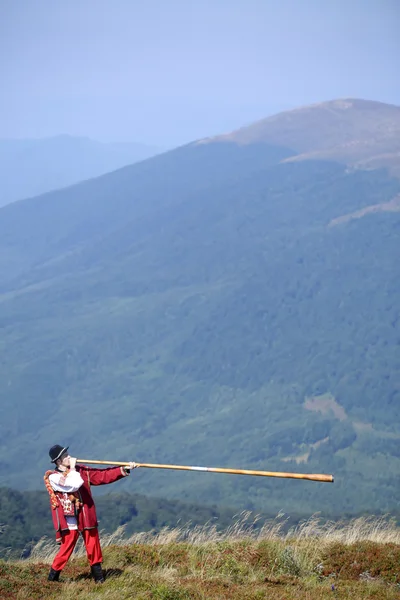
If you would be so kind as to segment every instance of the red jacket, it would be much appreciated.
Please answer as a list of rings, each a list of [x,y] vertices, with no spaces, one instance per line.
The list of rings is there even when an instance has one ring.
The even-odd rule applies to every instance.
[[[102,469],[91,468],[83,465],[77,465],[76,469],[80,474],[84,482],[79,489],[75,493],[78,497],[82,505],[79,509],[77,515],[78,530],[91,529],[96,528],[98,524],[94,500],[91,491],[91,485],[103,485],[112,483],[128,475],[122,467],[113,467]],[[60,543],[62,534],[69,530],[61,504],[59,502],[57,507],[51,509],[53,522],[56,532],[56,540]]]

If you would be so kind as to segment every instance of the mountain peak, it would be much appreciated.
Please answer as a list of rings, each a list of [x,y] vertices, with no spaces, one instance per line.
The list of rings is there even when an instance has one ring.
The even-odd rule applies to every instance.
[[[396,175],[400,175],[400,107],[380,102],[353,98],[342,98],[304,106],[273,115],[232,132],[201,140],[197,143],[232,142],[241,145],[264,143],[279,145],[293,150],[296,156],[288,160],[319,159],[335,160],[349,164],[368,168],[387,167]]]
[[[304,110],[311,110],[315,108],[342,110],[354,109],[355,110],[383,110],[387,109],[391,110],[395,109],[400,110],[398,106],[377,101],[368,100],[356,98],[340,98],[331,100],[320,102],[302,106],[285,112],[301,111]]]

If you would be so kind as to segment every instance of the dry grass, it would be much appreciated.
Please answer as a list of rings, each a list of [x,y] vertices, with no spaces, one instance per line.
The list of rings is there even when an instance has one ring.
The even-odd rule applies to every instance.
[[[109,536],[104,536],[104,544],[116,544],[114,543],[129,545],[136,543],[158,544],[168,544],[172,542],[186,542],[192,545],[249,539],[257,541],[274,540],[295,540],[317,539],[319,544],[338,542],[345,544],[351,544],[362,541],[400,544],[400,528],[396,525],[396,520],[388,515],[380,516],[368,516],[356,518],[349,521],[325,521],[316,514],[285,532],[288,519],[282,512],[274,519],[268,520],[260,527],[256,527],[261,517],[252,517],[252,513],[247,510],[237,515],[233,525],[222,531],[218,531],[216,525],[208,523],[204,525],[191,527],[190,523],[184,526],[172,529],[165,527],[159,533],[149,532],[136,534],[124,539],[122,527]]]
[[[387,516],[368,516],[356,518],[349,521],[325,521],[316,515],[287,530],[287,518],[281,513],[274,518],[257,527],[260,517],[253,517],[251,512],[245,511],[237,515],[233,525],[219,532],[215,523],[209,523],[192,527],[190,523],[183,526],[174,528],[164,527],[158,532],[153,531],[136,533],[128,537],[125,534],[125,527],[121,526],[111,534],[101,532],[101,543],[103,548],[111,545],[130,546],[135,544],[162,545],[183,542],[191,546],[248,540],[257,541],[274,541],[305,548],[308,541],[312,547],[320,549],[335,543],[347,545],[365,541],[375,542],[381,544],[391,543],[400,545],[400,529],[396,524],[396,520]],[[44,537],[33,547],[29,560],[34,563],[41,562],[51,562],[58,549],[54,544],[54,540]],[[75,558],[87,556],[81,538],[74,553]]]

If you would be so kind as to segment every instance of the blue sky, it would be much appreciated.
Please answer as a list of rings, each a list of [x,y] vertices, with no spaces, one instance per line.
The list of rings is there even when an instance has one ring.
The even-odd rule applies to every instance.
[[[355,97],[400,104],[400,2],[395,0],[14,0],[0,0],[0,137],[41,137],[63,133],[86,136],[105,141],[134,141],[169,147],[230,130],[277,112],[301,105],[342,97]]]

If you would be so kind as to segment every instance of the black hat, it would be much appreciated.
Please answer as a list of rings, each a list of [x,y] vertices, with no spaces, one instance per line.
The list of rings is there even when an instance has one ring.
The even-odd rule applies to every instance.
[[[50,448],[49,453],[50,459],[51,457],[51,462],[55,463],[61,456],[63,453],[67,451],[69,447],[63,447],[59,445],[55,445]]]

